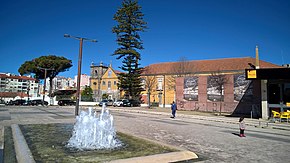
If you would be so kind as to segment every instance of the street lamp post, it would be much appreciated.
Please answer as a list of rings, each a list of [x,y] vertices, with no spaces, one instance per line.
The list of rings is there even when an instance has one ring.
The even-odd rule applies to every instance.
[[[77,39],[78,40],[80,41],[79,45],[79,49],[78,66],[77,83],[76,101],[75,115],[77,116],[79,113],[79,104],[80,88],[81,72],[82,56],[82,51],[83,41],[86,41],[97,42],[96,40],[85,38],[72,36],[68,34],[64,34],[64,37]]]

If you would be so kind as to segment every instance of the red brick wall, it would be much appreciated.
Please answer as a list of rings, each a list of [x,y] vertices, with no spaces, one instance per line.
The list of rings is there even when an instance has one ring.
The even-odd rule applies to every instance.
[[[183,99],[184,77],[177,78],[176,81],[176,97],[177,105],[178,109],[183,110],[195,110],[200,111],[215,112],[219,112],[220,110],[220,104],[221,106],[221,111],[230,113],[234,112],[239,103],[234,101],[234,79],[233,75],[226,75],[227,79],[228,79],[227,82],[224,87],[224,101],[222,102],[217,101],[217,102],[208,101],[207,98],[207,76],[198,76],[198,101],[188,101]],[[259,96],[259,91],[257,86],[254,88],[256,96]]]
[[[182,77],[178,78],[176,78],[176,98],[177,108],[181,110],[185,110],[186,108],[183,103],[184,102],[183,95],[183,90],[184,78]]]

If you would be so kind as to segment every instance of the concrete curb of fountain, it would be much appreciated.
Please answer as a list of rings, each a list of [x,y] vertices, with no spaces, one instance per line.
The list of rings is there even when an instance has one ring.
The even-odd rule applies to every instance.
[[[4,126],[0,126],[0,163],[3,163],[4,159],[3,161],[4,157]]]
[[[175,162],[184,161],[188,160],[197,159],[198,157],[195,153],[188,151],[181,151],[177,152],[173,152],[161,154],[152,155],[148,156],[141,157],[137,157],[125,159],[121,159],[112,161],[109,162],[111,163],[149,163],[156,162],[160,163]]]
[[[11,125],[12,132],[14,144],[15,148],[16,156],[18,163],[35,163],[35,161],[31,152],[21,131],[18,125],[16,124],[12,124],[14,125]]]

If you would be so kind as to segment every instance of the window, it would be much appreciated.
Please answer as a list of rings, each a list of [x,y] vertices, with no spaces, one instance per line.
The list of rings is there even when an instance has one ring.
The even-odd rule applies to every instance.
[[[114,81],[114,85],[118,84],[116,83],[118,82]]]
[[[112,75],[112,71],[110,69],[108,72],[108,77],[110,78]]]
[[[284,82],[283,83],[277,82],[272,82],[274,83],[269,83],[268,88],[268,92],[269,98],[268,100],[269,104],[280,104],[281,101],[284,105],[285,104],[290,102],[290,83]]]
[[[111,88],[111,81],[108,81],[108,88]]]
[[[104,81],[103,80],[102,85],[106,85],[106,82]]]
[[[284,104],[289,103],[290,103],[290,83],[284,83],[283,96],[283,100]]]

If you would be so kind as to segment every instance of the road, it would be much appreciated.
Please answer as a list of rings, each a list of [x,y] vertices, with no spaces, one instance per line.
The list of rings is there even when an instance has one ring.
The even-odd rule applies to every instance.
[[[133,108],[120,108],[120,110],[111,109],[111,112],[114,117],[115,126],[117,131],[128,133],[136,136],[145,138],[159,142],[182,148],[195,152],[200,158],[195,162],[261,162],[265,163],[282,162],[289,162],[290,158],[290,131],[266,128],[259,128],[252,126],[247,126],[245,133],[247,137],[243,138],[238,137],[239,130],[237,124],[204,120],[179,116],[175,119],[170,119],[170,113],[166,114],[157,114],[143,113],[122,111],[122,109],[128,110]],[[72,108],[49,106],[51,107],[0,107],[0,125],[5,126],[15,123],[29,124],[30,123],[74,123],[74,109]]]
[[[217,122],[185,118],[180,118],[172,119],[165,115],[155,115],[145,114],[127,113],[113,112],[115,119],[115,125],[118,131],[121,131],[129,133],[142,137],[187,149],[194,152],[199,155],[200,159],[197,161],[204,162],[261,162],[265,163],[267,162],[271,163],[276,162],[288,162],[290,159],[290,131],[270,129],[257,128],[253,126],[247,126],[245,139],[238,137],[239,132],[238,125],[229,123]]]

